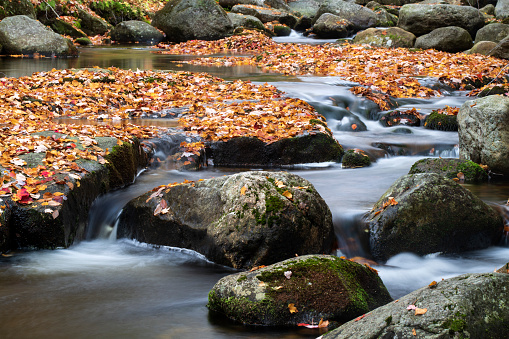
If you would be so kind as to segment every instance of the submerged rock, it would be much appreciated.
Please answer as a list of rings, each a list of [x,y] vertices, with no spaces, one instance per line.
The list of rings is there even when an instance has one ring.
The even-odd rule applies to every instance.
[[[369,236],[369,240],[371,253],[376,260],[384,261],[399,253],[406,252],[412,252],[421,255],[438,252],[452,253],[485,248],[494,244],[498,243],[502,234],[503,226],[502,218],[494,209],[483,202],[468,190],[455,182],[436,173],[423,173],[406,175],[400,178],[386,191],[366,217]]]
[[[449,179],[455,179],[463,180],[467,182],[478,181],[486,181],[488,177],[487,173],[477,164],[471,161],[463,159],[447,158],[425,158],[427,159],[422,159],[413,164],[408,174],[429,173],[437,173]]]
[[[324,335],[322,339],[340,339],[361,338],[366,339],[387,338],[509,338],[509,275],[498,273],[485,273],[483,274],[467,274],[441,281],[422,288],[368,313],[360,319],[353,320]]]
[[[176,246],[191,249],[201,253],[214,262],[238,268],[250,268],[257,265],[268,265],[298,254],[330,253],[334,237],[331,212],[311,183],[293,174],[282,172],[244,172],[238,174],[168,187],[162,186],[133,200],[126,205],[119,219],[118,233],[119,237],[127,237],[158,245]],[[164,213],[154,213],[158,207],[167,206]]]
[[[299,323],[318,324],[321,319],[331,322],[346,321],[387,303],[392,300],[376,271],[367,266],[333,256],[317,255],[308,255],[290,259],[250,272],[243,272],[226,276],[219,281],[209,293],[208,309],[221,313],[233,320],[244,324],[261,325],[295,326]]]

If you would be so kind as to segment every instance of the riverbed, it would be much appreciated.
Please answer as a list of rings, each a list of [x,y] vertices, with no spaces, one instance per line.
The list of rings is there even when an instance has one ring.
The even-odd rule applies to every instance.
[[[208,292],[219,278],[236,271],[212,263],[199,254],[185,249],[157,247],[115,237],[115,220],[123,205],[131,199],[159,185],[177,181],[204,179],[256,168],[225,168],[209,167],[199,172],[185,172],[161,168],[144,171],[130,187],[112,192],[98,199],[91,210],[88,240],[75,244],[71,248],[48,251],[15,252],[0,258],[0,332],[2,338],[282,338],[314,338],[322,333],[315,329],[276,329],[241,326],[209,313],[206,307]],[[267,82],[292,96],[314,103],[332,106],[339,100],[349,101],[352,112],[367,126],[367,131],[359,132],[343,131],[341,126],[349,122],[330,118],[328,123],[338,141],[347,147],[356,147],[369,150],[379,158],[371,167],[356,169],[344,169],[336,163],[305,164],[284,168],[311,181],[331,209],[340,246],[338,255],[357,256],[366,255],[359,243],[355,225],[397,178],[407,173],[413,163],[425,157],[458,157],[458,133],[433,131],[418,127],[406,127],[405,134],[396,128],[384,128],[376,121],[367,119],[365,111],[367,102],[352,95],[347,89],[352,85],[333,77],[304,77],[267,74],[252,66],[226,67],[199,67],[179,62],[193,57],[154,54],[152,49],[144,47],[109,46],[80,49],[80,57],[75,59],[0,59],[0,76],[18,77],[52,69],[113,66],[124,69],[184,70],[210,73],[228,80],[242,79],[261,84]],[[394,256],[384,266],[375,267],[393,297],[397,298],[431,282],[469,272],[490,272],[509,261],[509,247],[497,246],[485,250],[453,255],[434,254],[422,257],[407,253]],[[442,97],[401,102],[403,108],[416,108],[425,114],[436,108],[459,106],[469,99],[462,92],[451,92]],[[486,202],[502,205],[509,197],[509,185],[505,183],[489,183],[480,185],[465,185]],[[307,41],[299,35],[282,41]],[[381,152],[375,145],[383,145],[391,152]]]

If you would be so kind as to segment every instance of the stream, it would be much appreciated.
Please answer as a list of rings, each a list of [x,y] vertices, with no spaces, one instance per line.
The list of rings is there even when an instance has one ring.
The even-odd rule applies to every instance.
[[[209,313],[206,307],[208,293],[218,279],[236,270],[214,264],[196,252],[184,249],[153,246],[115,237],[115,220],[125,203],[158,185],[179,181],[204,179],[257,168],[242,169],[209,167],[197,172],[182,172],[162,168],[145,170],[133,185],[98,198],[90,212],[87,240],[65,249],[16,252],[0,259],[0,337],[5,338],[287,338],[314,338],[322,334],[316,328],[278,329],[242,326]],[[358,169],[343,169],[339,163],[303,164],[284,168],[311,181],[331,209],[340,246],[339,255],[366,256],[359,243],[355,225],[397,178],[407,173],[414,162],[428,156],[458,157],[458,133],[433,131],[418,127],[408,127],[405,134],[395,127],[385,129],[376,121],[367,119],[370,103],[351,94],[347,89],[352,85],[332,77],[303,77],[266,74],[251,66],[227,67],[200,67],[173,62],[192,57],[153,54],[150,48],[111,46],[80,49],[80,57],[75,59],[0,59],[0,76],[18,77],[52,69],[113,66],[125,69],[165,69],[207,72],[228,80],[242,79],[261,84],[267,82],[286,92],[290,96],[300,98],[320,107],[331,107],[346,102],[356,116],[338,118],[328,117],[328,123],[339,142],[345,146],[362,148],[380,157],[372,166]],[[434,254],[421,257],[405,252],[392,258],[384,265],[376,268],[392,296],[396,299],[431,282],[470,272],[490,272],[509,261],[509,247],[497,246],[483,250],[453,255]],[[440,98],[400,101],[402,108],[414,107],[425,113],[446,106],[459,106],[468,99],[463,93],[456,92]],[[489,183],[480,185],[464,185],[486,202],[503,205],[509,197],[509,183]],[[358,119],[366,125],[368,131],[352,132],[342,130],[342,126],[352,123],[350,119]],[[310,41],[296,35],[279,40],[286,42]],[[385,154],[373,144],[384,145],[389,152]]]

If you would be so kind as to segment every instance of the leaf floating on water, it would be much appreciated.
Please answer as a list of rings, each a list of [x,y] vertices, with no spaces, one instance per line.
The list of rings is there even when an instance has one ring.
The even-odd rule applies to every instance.
[[[292,303],[288,305],[288,306],[290,313],[297,313],[298,311],[294,304]]]

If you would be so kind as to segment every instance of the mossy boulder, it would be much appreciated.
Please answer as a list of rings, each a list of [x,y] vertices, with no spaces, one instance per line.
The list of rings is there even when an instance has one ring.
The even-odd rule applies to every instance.
[[[65,35],[69,36],[73,38],[84,38],[88,36],[79,28],[76,26],[79,26],[79,23],[75,22],[72,24],[60,19],[56,18],[44,23],[50,26],[54,32],[59,33],[57,34]]]
[[[500,23],[492,23],[483,27],[477,31],[475,38],[475,42],[486,41],[491,41],[497,43],[509,36],[509,25]]]
[[[400,125],[411,126],[421,126],[421,120],[419,112],[415,109],[410,110],[403,111],[397,110],[391,111],[382,115],[379,121],[384,127],[391,127]]]
[[[333,256],[317,255],[308,255],[290,259],[250,272],[243,272],[223,277],[209,293],[208,308],[212,311],[224,314],[229,318],[240,323],[253,325],[294,326],[300,323],[316,324],[322,319],[331,322],[344,322],[385,304],[392,300],[376,271],[364,265]],[[296,312],[290,312],[289,304],[296,308]]]
[[[314,19],[315,23],[324,13],[330,13],[350,22],[351,23],[351,27],[354,32],[376,26],[378,19],[376,14],[372,10],[357,4],[351,2],[341,1],[325,1],[320,6]]]
[[[313,25],[312,30],[318,37],[328,39],[335,39],[344,38],[348,36],[353,29],[353,24],[349,21],[342,18],[336,15],[328,13],[323,13],[320,17]]]
[[[170,0],[160,11],[156,12],[152,21],[153,26],[162,30],[166,35],[166,39],[170,41],[179,42],[195,39],[198,40],[215,40],[223,38],[232,34],[233,30],[233,26],[225,11],[213,0]]]
[[[422,49],[435,49],[439,51],[449,52],[451,53],[462,52],[469,49],[473,46],[473,41],[469,32],[464,28],[456,26],[448,26],[446,27],[442,27],[435,29],[429,33],[421,36],[416,39],[414,47]]]
[[[257,18],[253,16],[249,15],[245,15],[236,13],[230,13],[232,12],[228,13],[227,14],[232,23],[234,28],[242,27],[249,28],[255,28],[261,30],[265,30],[265,28],[262,22]]]
[[[160,42],[164,39],[164,35],[158,30],[149,24],[142,21],[132,20],[122,22],[117,25],[110,31],[110,35],[112,40],[120,43],[137,43],[148,44],[152,45]]]
[[[456,115],[452,115],[440,113],[436,111],[433,111],[426,117],[424,123],[424,127],[428,129],[446,131],[458,131],[458,123]]]
[[[18,15],[25,15],[35,20],[35,9],[33,5],[30,0],[0,0],[0,20],[6,17]]]
[[[471,182],[484,181],[488,180],[488,176],[485,170],[483,170],[481,166],[469,160],[450,158],[425,158],[427,159],[422,159],[413,164],[408,174],[429,173],[437,173],[449,179],[458,179],[463,180],[466,182]]]
[[[139,169],[147,164],[148,158],[136,139],[131,143],[125,143],[117,146],[117,139],[110,137],[96,137],[97,146],[104,150],[108,149],[110,153],[103,158],[108,162],[104,164],[91,160],[77,160],[76,164],[81,167],[82,171],[65,172],[55,171],[46,183],[47,189],[40,192],[41,198],[45,192],[58,192],[62,193],[60,204],[55,206],[35,202],[29,205],[24,205],[15,202],[8,198],[4,198],[6,209],[3,214],[2,228],[8,228],[7,246],[0,243],[0,247],[11,249],[20,248],[34,248],[41,249],[63,247],[68,247],[76,240],[83,239],[88,219],[88,212],[94,200],[100,195],[106,193],[112,189],[121,187],[132,183]],[[27,163],[27,167],[43,166],[44,154],[31,152],[20,156]],[[43,137],[63,137],[59,133],[51,132],[43,132],[37,134]],[[76,137],[75,143],[83,148]]]
[[[482,273],[480,274],[467,274],[440,281],[435,284],[421,288],[371,312],[361,319],[351,321],[324,335],[322,339],[340,339],[361,338],[366,339],[387,338],[509,338],[509,275],[498,273]],[[419,311],[407,308],[413,304]]]
[[[105,20],[110,24],[114,26],[118,24],[123,21],[135,20],[139,20],[143,21],[145,13],[138,7],[134,6],[127,2],[123,1],[109,0],[104,1],[94,1],[90,3],[90,7],[94,12]]]
[[[377,28],[369,28],[366,30],[359,32],[354,38],[353,42],[356,44],[366,44],[377,47],[396,48],[402,47],[403,48],[412,48],[416,39],[415,35],[400,28],[394,27],[381,29]]]
[[[344,153],[342,146],[329,134],[319,133],[289,138],[287,138],[268,144],[256,138],[250,137],[241,137],[233,138],[227,141],[215,142],[210,145],[210,154],[215,166],[249,166],[272,167],[304,163],[325,162],[330,161],[339,162]],[[316,120],[318,124],[322,120]]]
[[[118,237],[127,237],[152,244],[174,246],[191,249],[203,254],[209,259],[217,263],[238,268],[249,268],[259,265],[269,265],[297,254],[330,253],[334,237],[331,212],[312,184],[296,175],[284,172],[245,172],[237,174],[169,187],[157,188],[160,192],[154,198],[150,198],[155,192],[149,192],[129,202],[124,208],[119,220]],[[167,213],[153,214],[164,199]]]
[[[349,149],[351,150],[347,150],[342,159],[342,166],[346,168],[355,168],[366,167],[371,165],[371,161],[369,157],[364,151],[357,149]]]
[[[277,24],[272,27],[272,31],[274,32],[275,36],[289,36],[291,33],[291,28],[286,25],[278,24]]]
[[[475,43],[473,47],[469,50],[467,54],[473,54],[475,53],[484,55],[488,56],[493,54],[497,47],[497,43],[490,41],[480,41]]]
[[[86,34],[90,36],[101,35],[105,34],[109,30],[108,23],[103,19],[97,16],[94,16],[86,11],[79,8],[78,13],[78,17],[80,20],[81,28]]]
[[[503,226],[502,218],[494,209],[483,202],[468,190],[455,182],[436,173],[407,174],[397,180],[382,196],[366,216],[370,248],[371,253],[376,260],[384,261],[399,253],[406,252],[412,252],[421,255],[438,252],[453,253],[485,248],[494,244],[498,243],[502,234]]]
[[[263,7],[247,5],[236,5],[232,7],[231,12],[240,14],[253,16],[259,19],[263,23],[273,22],[275,21],[293,28],[297,22],[297,18],[293,15],[284,10],[280,10],[267,7]]]

